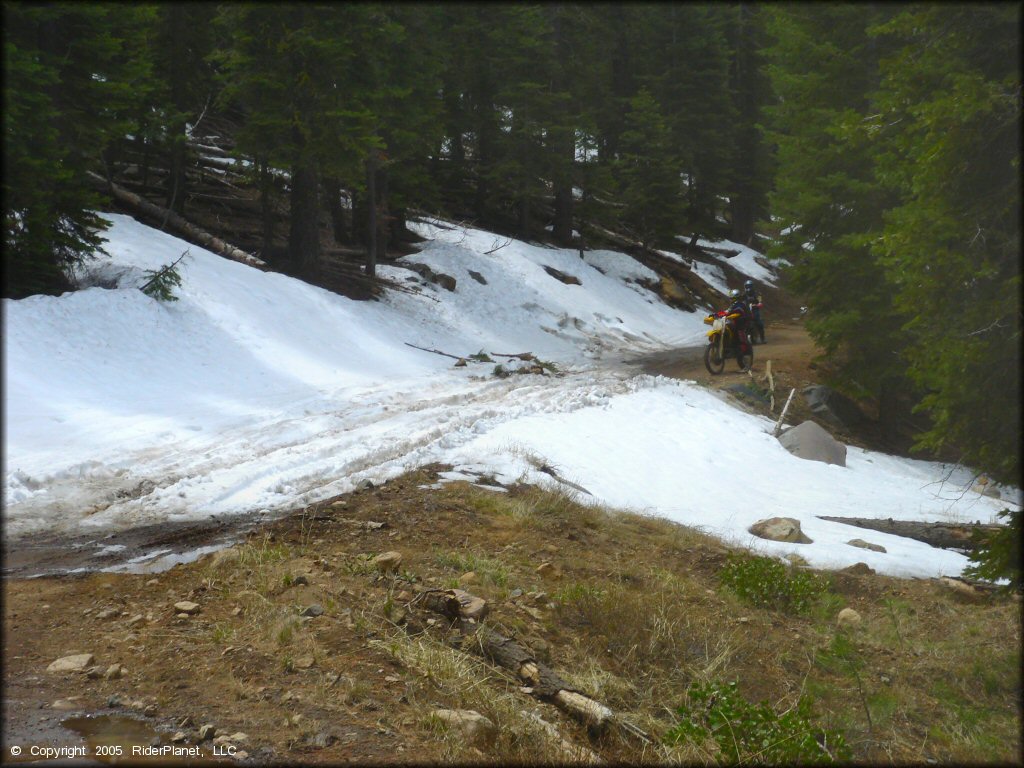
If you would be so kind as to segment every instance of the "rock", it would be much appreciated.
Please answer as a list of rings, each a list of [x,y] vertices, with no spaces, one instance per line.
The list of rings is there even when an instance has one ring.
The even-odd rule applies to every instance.
[[[242,615],[243,614],[243,610],[240,606],[235,606],[232,611],[232,615],[237,617]]]
[[[472,571],[465,573],[459,577],[458,581],[460,585],[469,585],[477,582],[477,574]]]
[[[330,508],[339,509],[344,509],[348,507],[348,502],[345,500],[340,500],[333,502],[330,506]]]
[[[556,570],[553,564],[549,562],[543,562],[534,571],[543,578],[554,578],[556,575]]]
[[[292,581],[292,586],[308,585],[309,583],[308,576],[300,574],[294,577]]]
[[[524,594],[522,589],[517,588],[510,591],[508,595],[509,599],[515,599],[522,596]]]
[[[84,672],[94,664],[94,656],[90,653],[83,653],[66,656],[58,659],[54,661],[48,666],[46,671],[52,673],[79,672]]]
[[[860,614],[852,608],[844,608],[837,614],[837,624],[839,627],[848,628],[859,626],[862,620]]]
[[[180,743],[186,741],[187,736],[183,731],[178,731],[171,736],[171,743]]]
[[[389,551],[380,554],[375,557],[371,561],[381,573],[397,572],[402,562],[402,556],[400,552],[394,551]]]
[[[177,613],[176,616],[177,619],[182,619],[182,620],[190,618],[190,615],[187,613]]]
[[[237,732],[227,737],[233,742],[238,743],[243,742],[249,739],[249,735],[243,732]]]
[[[65,711],[77,709],[79,707],[78,700],[82,697],[78,696],[74,696],[63,699],[59,699],[55,701],[50,705],[52,709]]]
[[[779,442],[791,453],[800,458],[845,467],[846,455],[846,446],[836,440],[825,430],[817,424],[811,421],[806,421],[785,431],[778,438]]]
[[[248,759],[249,755],[246,751],[242,750],[236,750],[233,755],[231,755],[234,759],[239,761],[243,761]]]
[[[109,680],[118,679],[124,676],[126,670],[120,663],[114,663],[107,668],[104,674],[104,678]]]
[[[112,618],[120,614],[120,609],[110,608],[101,611],[96,614],[96,618],[105,620],[106,619]]]
[[[888,553],[885,547],[865,541],[861,539],[854,539],[846,542],[848,545],[877,552]]]
[[[127,623],[129,627],[134,627],[141,624],[145,622],[144,615],[138,614],[133,617],[129,619]]]
[[[463,618],[477,620],[482,619],[488,612],[489,608],[486,601],[463,590],[457,589],[450,590],[460,605],[460,614]]]
[[[865,416],[856,403],[843,395],[824,385],[813,385],[804,389],[802,393],[812,412],[821,419],[839,427],[855,427],[865,421]]]
[[[854,575],[871,575],[875,574],[875,570],[868,566],[866,563],[859,562],[841,570],[842,572]]]
[[[375,487],[372,481],[368,479],[363,479],[357,486],[357,490],[362,491],[370,490]]]
[[[107,707],[112,708],[120,708],[124,706],[124,700],[117,695],[113,695],[107,699]]]
[[[92,679],[98,679],[104,677],[104,669],[100,666],[94,666],[89,668],[86,672],[87,678]]]
[[[143,708],[143,712],[144,716],[149,717],[154,717],[157,713],[157,708],[155,704],[149,704]]]
[[[436,719],[448,725],[449,728],[460,731],[470,744],[476,746],[486,746],[494,742],[498,731],[492,721],[474,710],[459,710],[437,709],[430,714]]]
[[[216,734],[216,729],[214,725],[210,724],[205,724],[199,728],[199,740],[204,741],[213,739]]]
[[[298,669],[308,669],[314,666],[315,660],[312,655],[305,655],[294,659],[293,666]]]
[[[158,586],[160,583],[159,579],[155,578],[148,580],[145,584],[145,585],[150,587],[154,586]]]
[[[337,736],[327,731],[322,731],[309,738],[308,743],[312,748],[322,749],[328,747],[337,740]]]
[[[948,577],[942,577],[937,580],[958,596],[972,602],[980,602],[985,600],[986,596],[984,593],[967,583],[959,580]]]
[[[318,604],[311,604],[302,610],[301,615],[308,617],[317,617],[324,614],[324,608]]]
[[[181,601],[174,604],[174,608],[180,613],[191,615],[197,614],[200,610],[199,604],[189,601]]]
[[[747,529],[753,535],[769,540],[796,543],[814,543],[802,532],[799,520],[791,518],[774,517],[756,522]]]
[[[785,555],[785,559],[790,562],[791,565],[795,567],[809,567],[809,562],[805,558],[798,554],[794,553]]]
[[[989,484],[982,484],[980,482],[972,486],[971,490],[981,495],[997,499],[1001,498],[1000,492],[993,486]]]

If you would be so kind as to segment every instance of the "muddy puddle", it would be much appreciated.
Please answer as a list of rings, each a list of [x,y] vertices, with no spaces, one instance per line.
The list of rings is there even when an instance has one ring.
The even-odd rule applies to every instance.
[[[60,732],[44,743],[22,743],[8,744],[5,749],[4,763],[43,765],[228,765],[237,762],[231,757],[234,747],[201,745],[187,743],[173,744],[166,734],[161,734],[149,724],[136,718],[122,715],[70,716],[60,722]]]
[[[240,540],[257,525],[271,519],[265,515],[252,514],[200,522],[160,523],[119,531],[98,531],[85,535],[68,535],[46,534],[26,537],[4,542],[2,575],[6,578],[28,578],[82,574],[93,572],[159,573],[176,565],[193,561],[205,554],[231,545]]]

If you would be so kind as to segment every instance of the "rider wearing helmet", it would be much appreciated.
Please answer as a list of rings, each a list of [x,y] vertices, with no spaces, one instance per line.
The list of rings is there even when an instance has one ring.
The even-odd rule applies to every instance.
[[[744,284],[745,298],[750,309],[754,327],[757,331],[761,343],[765,343],[765,333],[763,320],[761,316],[762,297],[758,295],[755,289],[753,281],[748,279]]]

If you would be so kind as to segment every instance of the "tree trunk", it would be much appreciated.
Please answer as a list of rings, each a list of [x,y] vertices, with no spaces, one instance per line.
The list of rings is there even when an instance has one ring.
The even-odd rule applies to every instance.
[[[271,197],[273,189],[273,180],[268,165],[267,157],[258,157],[256,161],[258,170],[262,232],[262,254],[270,254],[273,248],[274,226],[274,220]]]
[[[315,278],[318,270],[319,260],[319,225],[318,181],[316,168],[309,162],[299,160],[292,168],[290,206],[290,222],[288,252],[291,263],[304,277]]]
[[[818,516],[823,519],[861,528],[879,531],[924,542],[934,547],[961,550],[973,550],[981,546],[974,538],[974,532],[990,534],[1000,530],[1003,526],[992,524],[983,524],[907,521],[888,519],[870,519]]]
[[[341,205],[341,183],[336,177],[325,177],[324,182],[324,190],[327,197],[328,208],[332,225],[333,238],[336,243],[343,244],[349,243],[348,228],[346,224],[344,211]]]
[[[376,179],[377,159],[375,150],[371,150],[366,163],[367,207],[367,224],[366,228],[367,238],[365,273],[369,276],[375,276],[375,272],[377,252],[377,212]]]
[[[389,241],[390,223],[390,216],[388,204],[389,176],[386,168],[382,168],[378,166],[376,173],[377,211],[377,217],[376,262],[386,260]]]

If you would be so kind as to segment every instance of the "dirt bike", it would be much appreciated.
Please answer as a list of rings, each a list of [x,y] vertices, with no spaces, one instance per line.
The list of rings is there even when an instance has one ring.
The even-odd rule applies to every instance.
[[[710,314],[704,318],[704,323],[711,325],[711,330],[707,331],[708,343],[704,355],[705,366],[712,375],[722,374],[727,357],[736,357],[741,371],[747,371],[753,364],[753,348],[749,343],[745,344],[741,341],[735,322],[741,315],[737,313],[728,314],[723,310]]]

